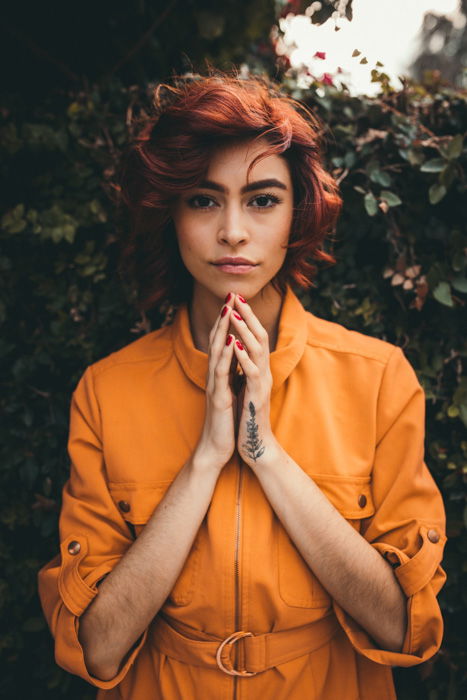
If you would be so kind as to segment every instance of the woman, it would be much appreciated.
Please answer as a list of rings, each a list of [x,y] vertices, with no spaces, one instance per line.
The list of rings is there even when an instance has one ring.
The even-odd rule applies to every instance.
[[[440,565],[446,536],[443,500],[423,460],[424,392],[400,348],[317,317],[304,309],[291,287],[311,287],[315,260],[336,261],[321,248],[342,206],[335,183],[322,167],[318,120],[264,81],[219,74],[178,81],[174,87],[156,90],[157,115],[141,135],[125,163],[121,190],[130,211],[130,228],[124,248],[125,271],[134,278],[141,310],[169,298],[178,306],[174,321],[87,367],[73,394],[70,418],[70,477],[64,488],[60,527],[61,552],[38,573],[43,609],[56,641],[56,662],[99,688],[98,698],[266,698],[340,700],[395,698],[391,665],[408,666],[430,659],[440,646],[443,626],[436,596],[447,577]]]

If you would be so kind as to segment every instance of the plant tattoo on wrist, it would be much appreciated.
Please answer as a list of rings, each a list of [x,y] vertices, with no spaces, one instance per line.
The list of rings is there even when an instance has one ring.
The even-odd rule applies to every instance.
[[[253,403],[250,400],[249,405],[250,418],[247,422],[247,441],[241,446],[246,450],[249,457],[255,461],[264,453],[265,449],[262,442],[259,438],[258,433],[258,426],[255,419],[256,411]]]

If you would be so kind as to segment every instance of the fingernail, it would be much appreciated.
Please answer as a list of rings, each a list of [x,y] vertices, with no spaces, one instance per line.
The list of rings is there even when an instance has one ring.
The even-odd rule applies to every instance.
[[[233,313],[234,317],[238,319],[239,320],[243,320],[243,318],[235,311],[233,311]]]
[[[227,337],[226,342],[227,347],[232,342],[233,336],[229,334]]]
[[[239,349],[241,350],[245,349],[244,348],[240,341],[238,340],[236,340],[236,344]]]
[[[237,296],[241,302],[246,303],[247,303],[246,301],[241,295],[237,294]]]
[[[228,308],[227,306],[226,306],[224,306],[221,312],[221,317],[225,316],[226,312],[227,314]]]
[[[227,303],[231,298],[231,293],[229,292],[225,298],[225,303]]]

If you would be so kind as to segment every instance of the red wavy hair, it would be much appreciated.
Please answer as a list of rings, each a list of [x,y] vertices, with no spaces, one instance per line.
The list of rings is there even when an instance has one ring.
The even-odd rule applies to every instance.
[[[282,294],[288,283],[304,288],[315,286],[313,279],[318,269],[312,260],[335,264],[335,257],[322,249],[324,239],[333,232],[342,206],[337,183],[323,166],[321,122],[307,107],[282,93],[279,87],[268,80],[258,77],[240,78],[236,72],[211,71],[208,76],[194,75],[174,78],[171,85],[160,83],[154,91],[155,114],[150,117],[123,158],[120,176],[121,195],[129,216],[122,235],[118,273],[134,287],[137,307],[141,310],[148,310],[166,300],[175,304],[190,300],[193,280],[180,258],[174,225],[169,213],[169,206],[183,190],[195,187],[205,178],[211,156],[218,146],[240,140],[262,138],[269,145],[249,166],[248,175],[255,162],[271,154],[281,155],[289,162],[294,192],[293,219],[287,253],[282,267],[272,282]]]

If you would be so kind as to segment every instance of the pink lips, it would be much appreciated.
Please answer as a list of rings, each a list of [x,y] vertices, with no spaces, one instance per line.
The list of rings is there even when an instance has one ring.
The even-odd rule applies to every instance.
[[[231,264],[221,264],[223,265],[215,264],[216,268],[226,273],[233,274],[244,274],[249,272],[254,269],[257,265]]]
[[[221,258],[214,263],[215,266],[222,271],[231,274],[244,274],[252,270],[252,269],[258,265],[243,257],[231,257],[230,256]]]

